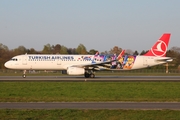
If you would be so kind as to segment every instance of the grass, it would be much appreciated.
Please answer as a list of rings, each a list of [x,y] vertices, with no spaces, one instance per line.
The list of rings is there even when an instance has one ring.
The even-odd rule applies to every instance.
[[[75,101],[149,101],[157,101],[161,102],[168,101],[173,101],[180,102],[180,88],[179,90],[180,82],[111,82],[113,83],[107,82],[71,82],[0,82],[0,102],[38,102],[42,101],[49,102],[59,102],[64,101],[68,102]],[[51,109],[47,110],[29,109],[0,109],[0,119],[5,120],[12,120],[16,119],[21,120],[36,120],[40,119],[47,120],[79,120],[91,120],[95,119],[102,120],[140,120],[180,120],[180,110],[123,110],[119,109],[115,110],[109,110],[105,109],[99,110],[90,110],[86,109],[82,110],[74,109]]]
[[[90,82],[1,82],[0,85],[0,102],[56,102],[61,102],[63,101],[68,102],[77,101],[75,102],[82,101],[140,101],[145,101],[152,102],[156,101],[161,102],[167,101],[180,102],[180,88],[179,90],[180,83],[178,82],[122,82],[94,82],[96,83]]]
[[[37,120],[41,119],[46,120],[89,120],[133,120],[179,120],[180,118],[180,111],[170,110],[77,110],[73,109],[51,110],[14,110],[7,109],[3,110],[0,110],[0,118],[3,120],[7,120],[12,119],[12,120],[16,119],[21,120]]]

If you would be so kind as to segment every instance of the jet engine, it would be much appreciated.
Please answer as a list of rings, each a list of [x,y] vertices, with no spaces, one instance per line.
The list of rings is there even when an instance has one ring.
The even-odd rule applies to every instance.
[[[85,72],[84,68],[72,67],[68,67],[67,72],[68,75],[81,75],[85,73]]]

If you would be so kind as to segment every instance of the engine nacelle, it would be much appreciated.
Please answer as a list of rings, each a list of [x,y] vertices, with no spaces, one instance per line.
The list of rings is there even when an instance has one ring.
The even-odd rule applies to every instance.
[[[68,67],[67,72],[68,75],[81,75],[85,73],[85,72],[84,68],[72,67]]]

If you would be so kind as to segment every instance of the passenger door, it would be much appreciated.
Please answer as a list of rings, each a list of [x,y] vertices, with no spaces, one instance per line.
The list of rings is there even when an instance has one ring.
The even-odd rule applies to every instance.
[[[57,65],[61,65],[61,60],[59,59],[57,59]]]
[[[22,63],[23,65],[27,65],[27,55],[23,55],[22,58]]]
[[[148,60],[147,59],[149,58],[145,57],[143,59],[143,66],[148,66]]]

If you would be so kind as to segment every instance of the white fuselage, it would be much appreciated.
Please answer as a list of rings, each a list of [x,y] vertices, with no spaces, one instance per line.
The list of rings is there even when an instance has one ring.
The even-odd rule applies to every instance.
[[[68,67],[80,65],[87,66],[85,65],[90,65],[94,63],[102,63],[103,65],[103,58],[94,58],[94,55],[46,55],[40,54],[42,55],[34,54],[29,54],[25,55],[19,55],[14,57],[10,60],[5,63],[5,66],[10,69],[25,70],[67,70]],[[128,70],[144,68],[148,67],[165,63],[169,60],[171,60],[172,59],[168,57],[164,57],[146,56],[136,56],[136,57],[131,68],[123,68],[125,69],[124,70]],[[101,69],[102,71],[102,67],[101,65]],[[114,69],[110,69],[108,70],[112,70]],[[123,70],[123,69],[119,69],[122,70]]]

